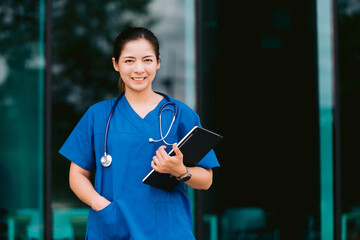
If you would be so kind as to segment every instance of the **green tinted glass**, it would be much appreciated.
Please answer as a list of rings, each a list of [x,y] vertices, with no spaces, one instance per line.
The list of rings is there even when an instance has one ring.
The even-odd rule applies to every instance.
[[[43,235],[43,132],[43,109],[44,101],[43,97],[44,75],[44,1],[3,1],[0,5],[0,102],[0,190],[1,194],[0,201],[0,217],[1,221],[0,238],[14,239],[19,237],[24,238],[33,238],[42,239]]]

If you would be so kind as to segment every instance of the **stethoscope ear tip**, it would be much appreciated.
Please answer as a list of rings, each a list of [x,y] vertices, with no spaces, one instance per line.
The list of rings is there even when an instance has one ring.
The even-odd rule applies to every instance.
[[[153,138],[149,138],[149,142],[154,142],[154,139]]]

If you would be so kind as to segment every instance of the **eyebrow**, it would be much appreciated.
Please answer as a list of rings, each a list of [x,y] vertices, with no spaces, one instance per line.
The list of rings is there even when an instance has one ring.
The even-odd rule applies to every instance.
[[[142,59],[152,57],[156,57],[153,55],[147,55],[143,57],[142,58]],[[125,56],[122,58],[128,58],[135,59],[135,57],[133,56]]]

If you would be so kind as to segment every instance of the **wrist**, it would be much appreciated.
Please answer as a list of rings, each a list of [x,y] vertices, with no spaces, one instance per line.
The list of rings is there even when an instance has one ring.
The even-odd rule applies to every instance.
[[[177,176],[177,180],[181,182],[185,182],[189,180],[191,180],[189,179],[193,176],[192,175],[190,171],[189,168],[186,167],[186,173],[185,173],[182,175],[178,177]]]
[[[97,196],[99,197],[95,197],[91,202],[91,206],[93,210],[98,211],[104,208],[104,204],[105,206],[109,201],[102,196]]]
[[[183,165],[177,169],[177,171],[172,175],[175,176],[177,178],[178,178],[187,173],[187,167],[184,165]]]
[[[93,198],[91,201],[91,208],[95,210],[98,208],[98,204],[100,200],[101,196],[100,196]]]

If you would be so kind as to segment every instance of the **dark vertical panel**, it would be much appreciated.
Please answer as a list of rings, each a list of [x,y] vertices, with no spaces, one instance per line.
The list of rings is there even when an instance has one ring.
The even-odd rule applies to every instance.
[[[360,124],[360,111],[358,111],[360,107],[360,74],[359,70],[360,60],[358,56],[360,55],[360,10],[358,7],[358,1],[344,0],[337,0],[337,6],[334,6],[334,16],[337,21],[335,26],[334,39],[337,48],[335,61],[338,78],[336,84],[338,84],[336,95],[338,96],[336,104],[340,105],[337,110],[335,116],[340,118],[339,124],[340,128],[339,133],[340,137],[336,136],[336,140],[340,139],[341,152],[336,152],[337,156],[341,154],[341,169],[336,169],[339,177],[341,177],[341,182],[337,179],[337,184],[341,185],[341,191],[337,192],[337,198],[341,197],[341,202],[336,202],[336,205],[341,204],[341,209],[335,209],[339,216],[341,214],[344,221],[341,230],[342,239],[350,239],[359,236],[360,229],[358,224],[359,218],[358,218],[360,202],[360,197],[357,193],[357,184],[359,180],[360,156],[359,146],[360,142]],[[336,217],[337,222],[340,216]]]
[[[256,206],[261,208],[272,216],[269,227],[280,229],[281,239],[302,239],[306,236],[319,234],[319,176],[317,68],[316,53],[316,1],[243,1],[240,7],[235,7],[230,0],[202,1],[202,22],[197,31],[201,31],[201,51],[197,50],[201,78],[197,79],[198,87],[199,111],[202,120],[208,127],[224,135],[225,139],[215,150],[222,166],[215,174],[214,186],[208,191],[203,193],[202,209],[205,214],[214,214],[218,217],[220,229],[219,233],[223,238],[222,220],[226,209]],[[216,194],[209,196],[214,189]]]
[[[332,39],[333,73],[333,81],[334,91],[333,98],[334,110],[333,114],[334,126],[333,134],[334,158],[334,225],[334,236],[336,240],[341,240],[341,218],[342,214],[341,203],[341,147],[340,143],[341,139],[340,120],[340,90],[339,71],[338,38],[338,22],[337,11],[338,13],[337,4],[337,0],[331,0],[332,10],[332,20],[333,28]]]
[[[196,77],[195,81],[196,91],[196,110],[199,114],[201,116],[202,114],[198,112],[201,111],[202,101],[202,96],[203,92],[201,88],[202,71],[201,70],[201,57],[202,53],[201,49],[202,37],[202,16],[201,12],[202,6],[201,0],[195,0],[195,65]]]
[[[195,0],[195,69],[196,73],[195,77],[196,97],[196,110],[199,114],[201,104],[202,94],[200,81],[201,81],[200,61],[201,51],[201,28],[202,24],[201,17],[201,0]],[[203,212],[202,209],[202,202],[203,204],[201,192],[195,189],[195,220],[194,218],[195,224],[195,235],[197,240],[203,240],[202,223]]]
[[[52,239],[52,210],[51,206],[52,200],[52,176],[51,141],[51,123],[52,115],[51,111],[52,85],[52,23],[52,0],[47,0],[45,8],[45,72],[45,102],[44,104],[45,108],[44,121],[45,127],[44,136],[44,173],[44,239]]]

